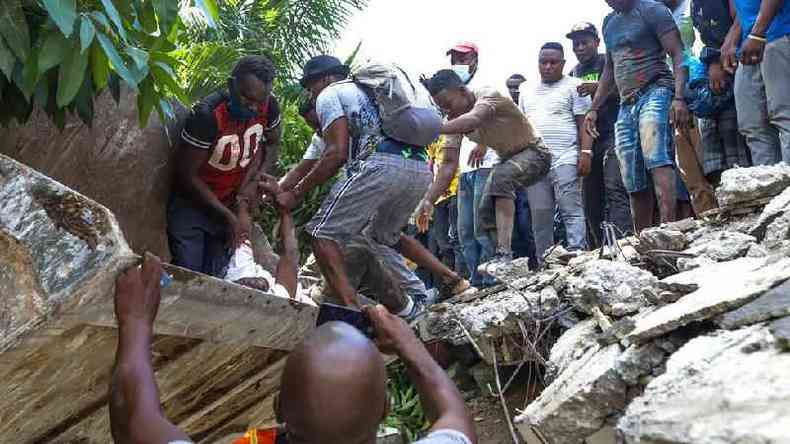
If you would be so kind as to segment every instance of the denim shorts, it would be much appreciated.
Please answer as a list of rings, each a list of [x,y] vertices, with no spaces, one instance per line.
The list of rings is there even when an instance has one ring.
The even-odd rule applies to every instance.
[[[632,103],[622,103],[615,127],[616,151],[621,167],[624,184],[629,193],[643,191],[649,187],[650,183],[649,171],[663,166],[674,166],[674,155],[673,132],[669,119],[669,114],[674,93],[667,87],[653,87],[639,94]]]

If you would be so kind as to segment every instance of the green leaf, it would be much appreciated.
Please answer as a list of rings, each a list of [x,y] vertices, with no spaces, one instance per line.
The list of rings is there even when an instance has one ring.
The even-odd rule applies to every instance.
[[[32,51],[28,59],[24,64],[24,67],[22,71],[22,85],[21,83],[20,88],[28,102],[35,91],[36,85],[41,77],[38,67],[38,52],[35,50]]]
[[[108,86],[112,96],[117,105],[120,101],[120,83],[119,78],[116,74],[111,74],[108,81]]]
[[[21,0],[3,0],[3,5],[0,9],[0,34],[5,38],[7,45],[21,62],[28,59],[30,48],[30,36],[27,23],[22,8]]]
[[[153,6],[159,19],[159,27],[162,35],[168,35],[173,25],[178,19],[179,6],[177,1],[171,0],[152,0]]]
[[[152,1],[147,1],[143,3],[136,2],[137,5],[138,19],[141,23],[144,31],[150,34],[156,32],[158,28],[157,23],[156,12]]]
[[[97,38],[105,54],[111,63],[113,68],[130,87],[136,90],[137,88],[138,81],[136,81],[126,64],[117,51],[114,44],[111,39],[102,32],[97,32]]]
[[[81,52],[79,43],[75,41],[66,58],[59,68],[57,98],[57,107],[62,108],[70,104],[75,97],[82,85],[84,80],[89,58],[88,54]]]
[[[83,18],[81,21],[80,34],[81,52],[85,52],[91,45],[95,37],[96,29],[94,25],[91,20],[87,18]]]
[[[206,16],[207,21],[210,27],[215,28],[216,24],[219,20],[219,9],[215,0],[195,0],[196,5],[203,10]]]
[[[65,57],[70,47],[70,43],[61,32],[53,29],[45,37],[38,56],[38,69],[41,74],[61,63]]]
[[[141,128],[146,128],[151,114],[155,106],[159,103],[159,98],[154,87],[153,82],[149,79],[147,79],[140,84],[140,91],[137,96],[140,125]]]
[[[50,17],[66,37],[70,37],[74,29],[75,21],[77,17],[75,0],[42,0],[45,8],[49,14]]]
[[[168,100],[164,99],[160,99],[160,101],[157,107],[157,110],[160,116],[160,120],[164,123],[168,120],[175,118],[175,113],[172,104]]]
[[[111,0],[101,0],[104,7],[105,11],[115,26],[118,33],[122,39],[122,40],[126,41],[128,37],[127,36],[126,31],[124,27],[123,21],[119,12]]]
[[[34,103],[39,107],[43,109],[47,107],[49,100],[49,85],[47,81],[43,81],[38,83],[34,95]]]
[[[93,83],[97,92],[103,90],[107,85],[110,72],[109,61],[99,43],[93,43],[91,50],[91,67]]]
[[[177,80],[177,76],[171,67],[161,62],[156,62],[151,66],[151,71],[158,85],[165,85],[172,95],[173,94],[181,103],[185,104],[189,102],[189,100],[184,90],[179,84]]]
[[[0,72],[2,72],[6,79],[10,80],[12,76],[14,67],[16,60],[11,50],[7,47],[3,39],[0,37]]]
[[[94,94],[91,81],[89,77],[86,77],[74,101],[77,114],[80,118],[87,126],[91,127],[94,117],[94,102],[93,98]]]
[[[125,51],[131,58],[135,63],[138,69],[142,69],[147,66],[149,58],[149,53],[141,49],[134,47],[128,46]]]
[[[91,17],[99,23],[103,27],[101,31],[106,33],[110,31],[110,24],[108,19],[106,15],[100,11],[95,11],[91,13]]]

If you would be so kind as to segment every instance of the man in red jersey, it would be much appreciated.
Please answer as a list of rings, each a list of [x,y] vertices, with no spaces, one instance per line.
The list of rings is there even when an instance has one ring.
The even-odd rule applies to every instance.
[[[259,173],[270,169],[276,161],[280,134],[280,111],[276,98],[271,95],[275,69],[270,60],[262,56],[248,56],[239,60],[228,81],[228,89],[208,96],[195,105],[181,134],[175,173],[174,189],[168,205],[168,237],[174,264],[213,276],[222,277],[233,250],[248,237],[251,223],[250,209],[256,198],[256,178]]]

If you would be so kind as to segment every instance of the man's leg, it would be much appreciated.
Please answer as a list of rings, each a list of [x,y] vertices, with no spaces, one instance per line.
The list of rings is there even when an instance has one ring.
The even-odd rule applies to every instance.
[[[498,197],[494,199],[495,204],[497,237],[497,252],[504,252],[512,255],[512,238],[514,226],[515,214],[515,200],[507,197]]]
[[[582,193],[582,182],[576,165],[561,165],[554,168],[553,181],[554,194],[566,229],[566,235],[569,251],[583,250],[587,249],[587,230]]]
[[[781,145],[781,157],[783,161],[790,163],[790,81],[788,77],[790,70],[790,35],[767,44],[765,50],[765,55],[762,64],[762,71],[765,84],[769,120],[771,124],[778,132]]]
[[[607,145],[603,143],[596,143],[593,150],[592,167],[589,175],[582,179],[583,186],[584,206],[586,213],[586,218],[588,226],[589,242],[591,248],[596,248],[600,246],[601,234],[601,224],[605,219],[605,211],[604,202],[607,197],[604,185],[605,170],[604,165]]]
[[[606,206],[606,215],[605,220],[614,225],[619,231],[618,235],[623,236],[628,236],[634,233],[634,227],[629,197],[624,185],[619,162],[614,151],[614,138],[611,141],[604,144],[606,153],[604,157],[604,182]]]
[[[762,73],[760,66],[739,65],[735,78],[735,95],[739,128],[745,138],[751,152],[753,165],[771,165],[781,161],[781,154],[779,134],[776,128],[770,124],[768,117],[768,101]],[[786,71],[783,75],[786,82]]]
[[[404,256],[418,265],[425,268],[441,278],[444,281],[456,281],[462,278],[439,260],[418,241],[413,237],[402,234],[398,242],[393,248]]]
[[[345,259],[341,249],[337,242],[329,239],[314,238],[311,243],[313,251],[322,274],[326,280],[332,292],[345,304],[349,306],[357,305],[356,289],[352,286],[348,276],[345,264]]]
[[[490,235],[490,230],[481,227],[480,222],[480,213],[485,197],[485,187],[494,168],[479,168],[474,173],[474,225],[475,237],[480,248],[479,262],[486,262],[495,252],[495,245],[496,239]]]
[[[167,210],[167,231],[168,241],[172,258],[171,264],[208,275],[209,271],[204,266],[206,231],[205,227],[208,217],[187,200],[177,196],[171,196]]]
[[[459,180],[459,188],[457,196],[458,212],[458,227],[459,243],[464,256],[464,260],[468,271],[469,278],[473,286],[480,286],[482,282],[481,277],[477,270],[479,264],[480,254],[480,248],[475,236],[474,176],[475,172],[468,172],[460,175]]]
[[[686,130],[677,130],[674,135],[675,141],[678,171],[690,194],[691,202],[695,212],[699,215],[718,207],[712,187],[705,178],[703,170],[696,153],[700,138],[698,129],[696,127]]]
[[[653,226],[655,214],[654,213],[656,201],[653,190],[647,190],[629,194],[630,201],[633,215],[634,215],[634,224],[637,235],[643,230]]]
[[[436,246],[437,253],[436,254],[439,259],[451,269],[455,268],[454,260],[452,258],[452,252],[449,237],[450,226],[449,228],[450,218],[448,203],[450,203],[447,199],[436,205],[434,213],[433,221],[430,228],[432,239]]]
[[[546,251],[554,245],[554,219],[555,205],[553,188],[552,183],[553,171],[533,185],[527,188],[527,192],[530,205],[533,235],[535,242],[537,259],[539,264],[543,264],[543,258]]]
[[[516,258],[526,257],[530,259],[530,267],[537,268],[537,260],[535,252],[535,245],[532,230],[530,207],[527,195],[527,191],[525,187],[520,187],[516,194],[516,211],[513,248],[514,254]]]
[[[639,136],[641,152],[644,166],[651,173],[657,202],[660,213],[660,222],[667,222],[675,221],[677,213],[677,188],[678,184],[674,164],[673,140],[674,132],[669,121],[669,113],[674,93],[670,89],[660,87],[654,89],[640,99],[639,120]]]
[[[457,197],[455,196],[450,198],[448,203],[449,223],[449,228],[448,237],[451,247],[455,266],[454,271],[460,275],[463,275],[467,273],[465,260],[461,246],[458,231],[458,210]]]
[[[360,293],[381,303],[392,313],[404,316],[413,303],[406,293],[405,282],[398,273],[397,267],[402,266],[419,281],[407,267],[402,257],[393,250],[370,241],[365,235],[356,236],[345,248],[344,253],[345,261],[350,282]]]

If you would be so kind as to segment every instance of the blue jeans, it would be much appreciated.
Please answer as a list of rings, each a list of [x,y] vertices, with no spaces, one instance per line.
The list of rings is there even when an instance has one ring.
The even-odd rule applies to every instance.
[[[473,286],[480,286],[489,284],[477,270],[478,265],[486,261],[494,252],[494,244],[485,231],[478,226],[478,211],[486,182],[491,171],[490,168],[481,169],[461,174],[459,179],[458,200],[458,233],[461,246],[470,277],[470,281]]]
[[[532,230],[530,208],[526,188],[517,191],[515,203],[515,221],[512,242],[512,247],[515,258],[522,258],[526,257],[530,259],[530,267],[534,270],[537,266],[537,261],[535,251],[535,245]]]

